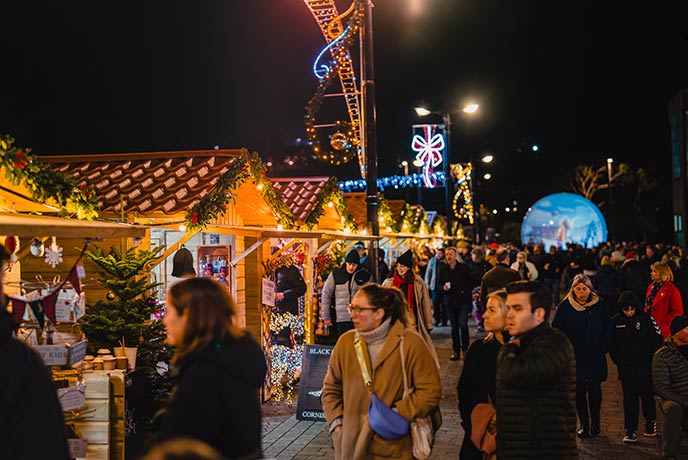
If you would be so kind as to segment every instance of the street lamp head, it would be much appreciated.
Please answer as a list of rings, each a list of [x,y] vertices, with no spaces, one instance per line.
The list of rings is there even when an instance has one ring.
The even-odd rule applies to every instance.
[[[472,114],[478,111],[480,105],[476,103],[470,103],[463,107],[462,111],[467,114]]]
[[[490,154],[485,154],[481,159],[482,162],[486,164],[487,164],[491,163],[494,159],[494,156]]]
[[[401,166],[404,167],[408,166],[408,162],[405,160],[404,159],[401,163]]]
[[[419,168],[424,166],[425,162],[421,160],[417,159],[415,159],[412,164],[416,167]]]
[[[486,180],[490,180],[492,176],[490,173],[486,173],[483,175],[483,179]]]
[[[607,163],[609,164],[613,163],[614,159],[613,161],[613,158],[609,157],[608,159],[607,157]]]
[[[417,115],[423,117],[428,115],[431,114],[431,111],[423,107],[415,107],[414,111],[415,110],[417,114]]]

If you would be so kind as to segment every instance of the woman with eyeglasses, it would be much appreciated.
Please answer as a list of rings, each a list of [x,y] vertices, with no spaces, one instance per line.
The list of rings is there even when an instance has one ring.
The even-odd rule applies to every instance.
[[[645,311],[653,317],[659,326],[663,336],[666,340],[670,335],[670,323],[673,318],[684,314],[682,298],[680,292],[673,282],[674,276],[669,266],[664,262],[654,262],[650,267],[650,277],[652,281],[648,287],[645,300]]]
[[[397,259],[392,277],[387,279],[382,283],[383,287],[396,287],[405,295],[407,302],[408,308],[406,312],[408,325],[421,335],[433,354],[436,364],[439,369],[439,362],[434,345],[430,336],[430,331],[434,328],[433,317],[433,309],[428,287],[423,278],[414,272],[413,268],[414,264],[412,250],[407,250]]]
[[[645,426],[644,436],[656,437],[656,411],[652,378],[652,361],[655,351],[662,345],[663,339],[660,329],[652,317],[642,311],[642,303],[632,291],[623,291],[617,301],[619,312],[612,317],[613,332],[610,350],[610,356],[618,368],[618,374],[622,384],[623,398],[625,435],[623,443],[637,443],[637,435],[639,415],[639,400],[641,400]]]
[[[425,342],[415,331],[407,328],[406,299],[400,290],[371,283],[365,285],[357,292],[348,308],[355,330],[344,333],[339,339],[332,353],[322,392],[322,403],[329,430],[332,435],[336,459],[370,459],[395,458],[409,460],[413,458],[410,434],[394,436],[380,430],[374,431],[368,418],[368,410],[373,393],[376,398],[410,422],[415,418],[427,416],[438,406],[441,395],[440,376],[430,351]],[[405,398],[402,374],[402,364],[408,377],[408,386],[414,390]],[[400,349],[403,345],[404,363]]]

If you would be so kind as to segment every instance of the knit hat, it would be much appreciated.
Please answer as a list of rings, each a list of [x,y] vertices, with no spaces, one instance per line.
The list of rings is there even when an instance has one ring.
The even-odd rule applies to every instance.
[[[354,249],[347,253],[345,260],[346,263],[354,263],[358,265],[360,264],[360,256],[358,252]]]
[[[630,291],[623,291],[620,295],[617,301],[617,305],[619,309],[627,306],[631,306],[638,310],[642,309],[642,304],[638,297],[634,292]]]
[[[398,257],[397,262],[397,263],[405,266],[411,268],[413,267],[413,255],[411,251],[412,250],[408,250]]]
[[[191,252],[186,247],[181,247],[175,254],[173,258],[173,267],[172,276],[181,278],[186,277],[195,277],[196,273],[194,267],[194,259]]]
[[[592,291],[594,290],[592,283],[588,277],[584,274],[579,274],[574,277],[571,287],[572,291],[577,284],[583,283],[584,284]]]
[[[625,260],[635,259],[635,255],[632,251],[628,251],[625,256]]]
[[[682,330],[688,326],[688,317],[681,315],[673,318],[670,324],[670,331],[671,335],[674,335]]]

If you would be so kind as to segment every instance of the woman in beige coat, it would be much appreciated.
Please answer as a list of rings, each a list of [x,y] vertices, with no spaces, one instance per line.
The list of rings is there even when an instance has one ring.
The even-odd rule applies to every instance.
[[[332,353],[322,393],[322,402],[329,429],[333,437],[336,459],[349,460],[395,458],[409,460],[413,459],[410,435],[394,440],[386,440],[374,432],[368,422],[367,413],[372,394],[366,387],[354,346],[356,331],[360,339],[362,352],[372,383],[372,391],[384,403],[393,408],[408,421],[428,415],[439,403],[441,395],[440,376],[430,351],[425,342],[415,331],[406,328],[407,317],[404,312],[407,307],[404,295],[397,288],[384,288],[376,284],[366,284],[356,294],[349,309],[355,328],[340,337]],[[405,398],[401,367],[402,363],[399,346],[403,344],[405,367],[413,392]]]
[[[406,305],[407,325],[418,333],[425,341],[432,353],[437,366],[439,369],[439,360],[434,345],[430,336],[430,331],[434,328],[433,317],[433,311],[432,300],[430,296],[428,287],[423,278],[416,274],[413,270],[413,256],[410,249],[397,258],[393,276],[387,279],[382,283],[383,287],[395,287],[401,290],[402,294],[407,301]]]

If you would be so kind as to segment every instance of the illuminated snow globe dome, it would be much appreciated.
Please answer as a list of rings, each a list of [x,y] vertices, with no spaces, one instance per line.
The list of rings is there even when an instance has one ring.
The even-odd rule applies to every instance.
[[[591,248],[607,240],[607,226],[605,220],[597,206],[587,199],[580,195],[568,193],[556,193],[542,198],[533,204],[525,216],[521,228],[521,240],[523,244],[534,243],[542,243],[546,249],[550,246],[565,247],[567,243],[576,243],[588,248]]]

